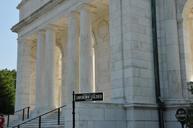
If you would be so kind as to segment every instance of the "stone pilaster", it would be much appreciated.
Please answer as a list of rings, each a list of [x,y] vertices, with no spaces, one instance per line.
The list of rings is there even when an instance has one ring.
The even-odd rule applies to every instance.
[[[168,91],[167,92],[167,98],[171,99],[169,100],[181,99],[182,97],[182,85],[181,81],[180,64],[180,59],[179,46],[178,33],[177,26],[176,9],[176,5],[175,0],[169,0],[171,1],[165,0],[165,3],[164,8],[165,6],[164,15],[164,22],[165,40],[166,43],[165,44],[167,66],[168,82],[168,87],[166,87]],[[175,93],[170,93],[173,92]]]
[[[91,8],[89,5],[83,4],[80,9],[80,75],[79,73],[80,79],[80,92],[92,92],[93,90],[93,55],[92,50],[93,46],[92,41],[92,23],[90,7]]]
[[[55,80],[56,73],[55,69],[56,61],[55,57],[56,47],[56,34],[54,28],[50,27],[47,27],[46,30],[45,41],[46,39],[45,50],[45,74],[45,80],[46,90],[47,104],[48,110],[56,108],[55,98],[56,94],[55,89]]]
[[[45,80],[45,32],[42,30],[38,32],[37,44],[37,48],[36,59],[37,57],[36,66],[36,110],[41,111],[46,108],[45,103],[46,99],[45,95],[46,91]]]
[[[112,67],[111,71],[112,95],[112,102],[119,103],[124,103],[125,101],[124,86],[123,81],[124,83],[123,72],[123,59],[121,49],[122,43],[122,39],[121,24],[122,20],[120,19],[122,18],[121,11],[121,4],[120,0],[110,0],[109,3],[109,30],[110,38],[111,56],[111,63]],[[116,66],[116,70],[112,68]],[[114,77],[117,76],[119,77]],[[132,90],[131,88],[130,90]]]
[[[130,0],[109,0],[110,14],[110,39],[112,63],[111,77],[112,83],[112,101],[118,103],[131,103],[129,104],[138,103],[142,103],[151,104],[155,103],[155,93],[153,65],[152,33],[151,26],[151,1],[146,1],[142,2]]]
[[[72,99],[72,92],[75,91],[77,92],[78,90],[78,76],[77,78],[78,70],[78,57],[79,39],[79,31],[78,20],[78,16],[76,12],[73,12],[69,15],[68,20],[68,37],[67,50],[67,54],[66,69],[65,91],[64,96],[65,94],[65,100],[67,103],[71,103]]]

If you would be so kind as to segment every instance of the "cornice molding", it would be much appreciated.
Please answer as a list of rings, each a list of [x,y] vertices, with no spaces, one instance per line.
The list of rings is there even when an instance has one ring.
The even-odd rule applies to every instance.
[[[20,7],[22,6],[27,2],[30,0],[22,0],[18,5],[16,8],[18,9],[22,8]]]
[[[29,24],[36,20],[37,18],[43,15],[49,11],[50,10],[57,6],[61,3],[67,0],[51,0],[45,4],[41,7],[35,11],[30,15],[22,20],[11,28],[12,31],[17,33],[18,32],[24,27]],[[23,1],[20,3],[21,4]],[[27,0],[23,0],[25,1]]]

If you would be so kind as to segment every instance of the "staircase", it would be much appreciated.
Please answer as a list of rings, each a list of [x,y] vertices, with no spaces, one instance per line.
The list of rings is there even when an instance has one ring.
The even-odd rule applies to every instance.
[[[56,112],[53,113],[48,115],[44,117],[42,117],[41,122],[41,128],[64,128],[64,118],[65,117],[61,116],[60,121],[60,125],[58,125],[58,113]],[[39,128],[39,118],[36,119],[31,121],[26,123],[26,124],[21,125],[20,128]]]
[[[34,118],[30,118],[22,122],[17,122],[17,123],[15,122],[11,123],[11,124],[8,128],[64,128],[64,116],[61,112],[61,110],[60,112],[60,116],[58,110],[60,110],[65,106],[58,108],[54,110],[53,110],[41,115]],[[17,126],[20,125],[19,127]],[[41,124],[41,127],[40,126]]]
[[[26,107],[22,109],[15,111],[14,114],[8,115],[5,117],[7,122],[6,121],[6,126],[12,126],[16,124],[20,123],[25,120],[29,118],[30,111],[30,107],[28,107],[30,106]]]

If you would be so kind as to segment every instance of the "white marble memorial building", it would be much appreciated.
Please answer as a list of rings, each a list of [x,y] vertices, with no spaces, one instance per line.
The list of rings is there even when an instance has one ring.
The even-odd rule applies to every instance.
[[[180,128],[180,124],[175,120],[175,112],[177,108],[185,106],[189,103],[193,96],[188,90],[187,82],[193,81],[193,0],[23,0],[18,6],[20,17],[19,23],[12,27],[12,31],[18,33],[18,52],[17,75],[16,98],[15,111],[30,105],[31,115],[35,116],[59,107],[63,105],[67,105],[63,112],[65,122],[63,128],[72,128],[71,111],[72,95],[73,89],[76,93],[95,92],[104,92],[104,101],[100,102],[87,102],[77,103],[77,128],[164,128],[163,125],[167,128]],[[153,5],[156,1],[156,6]]]

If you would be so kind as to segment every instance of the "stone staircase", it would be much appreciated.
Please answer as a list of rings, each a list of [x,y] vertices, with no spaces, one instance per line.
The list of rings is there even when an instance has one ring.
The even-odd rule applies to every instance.
[[[63,114],[60,114],[60,125],[58,125],[58,113],[56,112],[52,112],[54,113],[51,113],[47,115],[45,115],[41,117],[41,128],[64,128],[64,118]],[[39,128],[39,118],[37,118],[24,124],[19,127],[21,128]],[[18,121],[17,124],[15,120],[14,122],[12,122],[10,126],[7,128],[14,128],[12,127],[18,124]],[[33,119],[31,118],[29,119],[27,120],[29,120]],[[26,119],[25,121],[27,121]],[[19,123],[21,123],[20,121]]]

